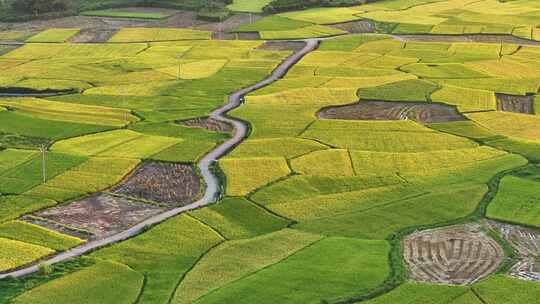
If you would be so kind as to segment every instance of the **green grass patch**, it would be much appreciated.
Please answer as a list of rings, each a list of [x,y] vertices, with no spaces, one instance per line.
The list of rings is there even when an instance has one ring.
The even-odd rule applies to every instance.
[[[428,101],[431,95],[438,87],[436,84],[425,80],[415,79],[417,80],[410,80],[402,81],[375,87],[363,88],[359,90],[359,95],[361,99],[370,100],[399,101]]]
[[[232,4],[228,5],[227,8],[232,11],[245,12],[256,13],[260,13],[262,12],[264,7],[272,1],[273,0],[234,0]]]
[[[194,217],[217,230],[228,239],[248,238],[272,232],[286,227],[289,223],[289,221],[272,214],[262,208],[243,198],[225,198],[215,205],[192,212],[190,215]]]
[[[61,43],[65,42],[78,33],[81,29],[73,29],[65,28],[63,29],[49,29],[35,35],[27,39],[26,42],[41,43]]]
[[[221,237],[209,227],[186,215],[181,215],[154,227],[143,234],[131,239],[96,252],[92,256],[117,262],[128,265],[136,271],[146,275],[146,283],[139,300],[144,302],[161,303],[166,302],[174,291],[179,280],[198,260],[204,253],[222,241]]]
[[[107,17],[126,18],[149,19],[163,19],[171,16],[177,12],[173,10],[169,10],[143,11],[136,11],[123,9],[111,9],[97,10],[83,11],[80,15],[87,16]]]
[[[0,237],[24,242],[30,244],[37,245],[53,249],[59,251],[63,251],[83,243],[83,241],[77,238],[66,235],[64,235],[48,229],[21,221],[13,221],[0,224]]]
[[[37,287],[15,298],[12,303],[37,303],[41,304],[66,303],[104,303],[102,304],[132,303],[136,300],[140,290],[143,286],[143,275],[134,271],[127,266],[116,263],[105,261],[99,261],[94,265],[51,281]]]
[[[205,302],[203,297],[210,294],[235,282],[282,261],[290,256],[320,240],[322,236],[304,233],[294,230],[285,229],[277,232],[245,240],[227,242],[210,251],[183,280],[176,292],[173,303],[180,304],[192,303],[198,299],[203,298],[201,302]]]
[[[2,249],[0,253],[0,272],[2,272],[26,265],[36,260],[54,253],[54,250],[41,246],[26,243],[19,241],[4,238],[0,238],[0,246]]]
[[[236,303],[290,303],[327,301],[332,302],[345,299],[356,294],[366,292],[382,283],[389,272],[388,257],[389,245],[384,241],[371,241],[340,238],[328,238],[320,241],[295,254],[283,261],[221,288],[210,294],[201,298],[195,302],[202,304],[235,302]],[[290,290],[296,290],[292,294]]]
[[[512,176],[506,176],[501,181],[497,194],[488,207],[487,212],[488,217],[499,220],[532,226],[540,227],[540,182],[520,178]]]

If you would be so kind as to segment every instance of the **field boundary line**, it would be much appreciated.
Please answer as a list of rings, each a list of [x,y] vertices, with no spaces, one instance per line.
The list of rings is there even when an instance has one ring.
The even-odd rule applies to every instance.
[[[244,102],[244,97],[248,94],[271,84],[283,78],[292,67],[301,60],[304,56],[318,48],[321,39],[306,39],[304,47],[283,60],[272,72],[269,76],[255,84],[237,91],[228,96],[228,103],[212,111],[208,116],[222,122],[232,124],[235,130],[234,136],[225,141],[206,154],[198,163],[201,175],[205,182],[206,186],[203,197],[197,201],[185,206],[172,209],[147,219],[117,234],[98,240],[89,242],[29,266],[13,271],[5,272],[0,274],[0,280],[9,277],[19,278],[39,271],[40,265],[45,264],[51,265],[74,258],[134,237],[146,231],[156,225],[185,212],[201,208],[214,203],[220,197],[221,191],[220,180],[212,170],[217,161],[241,143],[247,137],[250,127],[245,121],[228,116],[228,112],[241,106]]]

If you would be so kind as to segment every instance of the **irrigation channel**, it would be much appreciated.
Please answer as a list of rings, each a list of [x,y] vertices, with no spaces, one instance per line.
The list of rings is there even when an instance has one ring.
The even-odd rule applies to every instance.
[[[217,176],[212,172],[211,167],[222,157],[237,146],[247,137],[249,128],[247,124],[240,120],[227,116],[227,112],[240,106],[244,101],[244,96],[264,87],[284,77],[291,67],[300,61],[303,57],[317,48],[321,40],[319,39],[306,39],[304,48],[284,60],[267,78],[249,87],[240,90],[229,96],[228,103],[210,113],[210,118],[234,125],[234,136],[214,149],[202,158],[198,164],[202,176],[206,185],[204,196],[199,200],[189,205],[170,210],[147,219],[130,228],[119,233],[105,238],[89,242],[41,261],[37,264],[22,268],[18,270],[2,274],[0,274],[0,279],[11,277],[18,278],[39,271],[41,264],[53,264],[61,262],[83,255],[92,251],[127,239],[135,236],[143,232],[149,227],[160,223],[184,212],[200,208],[215,203],[218,198],[221,188],[220,182]]]

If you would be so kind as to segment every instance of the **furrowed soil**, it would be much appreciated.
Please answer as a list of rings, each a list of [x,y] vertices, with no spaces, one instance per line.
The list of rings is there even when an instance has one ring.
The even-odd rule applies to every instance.
[[[329,25],[329,26],[346,31],[350,33],[371,33],[375,32],[375,27],[373,23],[369,21],[365,20],[362,20],[358,21],[354,21]]]
[[[534,96],[530,95],[531,96],[525,96],[502,94],[496,94],[497,102],[497,110],[501,111],[518,113],[527,114],[534,114]]]
[[[412,234],[403,240],[404,258],[409,270],[411,279],[420,282],[460,285],[473,283],[496,271],[504,256],[503,250],[497,242],[482,232],[479,224],[467,224],[439,229],[422,231]]]
[[[540,282],[540,230],[488,220],[487,222],[490,227],[500,233],[516,250],[520,258],[519,262],[514,265],[510,271],[510,275],[527,280],[531,280]]]
[[[126,229],[143,220],[159,213],[163,212],[163,208],[158,206],[134,201],[126,198],[113,196],[106,194],[99,194],[88,198],[65,205],[52,208],[36,213],[34,217],[25,217],[24,220],[67,234],[86,239],[100,239],[117,233]],[[86,231],[90,233],[82,233],[76,230]]]
[[[197,118],[193,119],[177,122],[185,126],[195,128],[201,128],[210,131],[227,133],[231,133],[233,131],[233,127],[229,124],[210,118]]]
[[[361,102],[349,105],[324,108],[317,114],[319,118],[330,119],[367,120],[405,120],[410,119],[423,124],[467,120],[457,110],[455,107],[445,105],[422,102],[395,102],[373,101],[361,101]]]
[[[257,48],[259,49],[273,51],[293,51],[295,52],[300,50],[305,46],[305,42],[295,41],[268,41]]]
[[[146,162],[141,166],[122,183],[113,190],[113,193],[139,199],[161,203],[174,207],[187,205],[195,201],[201,195],[201,181],[195,169],[192,165],[157,162]]]
[[[101,43],[106,42],[119,30],[111,29],[104,29],[95,28],[91,29],[84,29],[82,30],[72,38],[71,38],[69,42],[74,43]]]

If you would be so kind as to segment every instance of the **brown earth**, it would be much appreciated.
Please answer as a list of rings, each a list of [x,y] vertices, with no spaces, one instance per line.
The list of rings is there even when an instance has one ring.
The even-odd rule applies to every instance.
[[[234,33],[224,32],[213,32],[212,35],[212,39],[215,40],[259,40],[260,38],[260,34],[255,32]]]
[[[229,133],[233,132],[233,127],[226,123],[210,118],[197,118],[188,120],[182,121],[177,122],[187,127],[200,128],[205,129],[209,131]]]
[[[71,38],[69,42],[74,43],[101,43],[106,42],[118,31],[113,29],[100,29],[95,28],[91,29],[85,29],[81,30],[78,34]]]
[[[88,198],[65,205],[52,208],[36,213],[34,217],[24,218],[28,221],[65,233],[86,239],[100,239],[117,233],[126,229],[143,220],[159,213],[163,212],[163,208],[158,206],[134,201],[126,198],[118,197],[106,194],[99,194]],[[77,229],[90,232],[91,235],[79,232]]]
[[[483,34],[457,35],[449,35],[417,34],[415,35],[394,35],[401,39],[407,41],[416,41],[439,42],[470,42],[493,43],[505,43],[527,45],[536,45],[540,46],[540,41],[535,41],[521,38],[509,35]]]
[[[277,51],[291,51],[295,52],[300,50],[305,46],[305,42],[295,41],[268,41],[266,42],[257,48],[262,50]]]
[[[316,114],[319,118],[330,119],[370,120],[405,120],[410,119],[423,124],[454,121],[461,121],[466,119],[457,111],[455,107],[439,104],[423,102],[396,102],[374,101],[362,101],[357,103],[349,105],[324,108]]]
[[[519,278],[536,281],[540,282],[540,230],[502,223],[489,220],[487,222],[490,227],[500,233],[517,251],[520,259],[518,263],[511,268],[510,274]]]
[[[408,267],[411,279],[420,282],[449,284],[458,285],[471,284],[483,278],[496,271],[504,256],[503,250],[497,242],[484,234],[481,230],[481,226],[477,224],[468,224],[432,230],[421,231],[408,236],[403,241],[404,258]]]
[[[221,22],[206,22],[192,27],[196,29],[209,31],[216,32],[231,32],[236,28],[242,25],[252,23],[261,19],[262,16],[252,14],[252,15],[244,13],[238,13],[225,20]]]
[[[365,20],[360,20],[358,21],[354,21],[329,25],[329,26],[352,33],[371,33],[375,32],[375,27],[373,23],[369,21]]]
[[[128,196],[133,198],[162,203],[172,206],[183,206],[193,202],[197,199],[201,192],[201,181],[193,166],[185,164],[178,164],[158,162],[151,161],[143,164],[121,184],[114,189],[112,193]]]
[[[534,110],[533,108],[534,102],[534,98],[532,95],[528,96],[501,94],[496,94],[497,104],[497,110],[501,111],[518,113],[527,114],[534,114]]]
[[[36,32],[51,28],[79,28],[82,30],[86,30],[98,32],[103,31],[115,31],[125,27],[154,27],[177,28],[190,28],[215,32],[221,32],[223,39],[237,39],[237,35],[227,34],[238,26],[259,20],[262,16],[239,13],[234,15],[222,22],[210,22],[198,20],[196,12],[184,11],[177,11],[179,12],[167,18],[158,20],[142,19],[122,18],[79,16],[72,16],[48,20],[34,20],[26,22],[14,23],[0,23],[0,31],[15,30],[35,31]],[[238,34],[238,39],[257,39],[260,37],[255,33]],[[134,8],[131,10],[144,11],[152,10],[151,8]],[[93,38],[83,38],[81,40],[88,39],[91,43]],[[98,36],[95,40],[100,40]],[[219,35],[215,33],[216,38]]]

